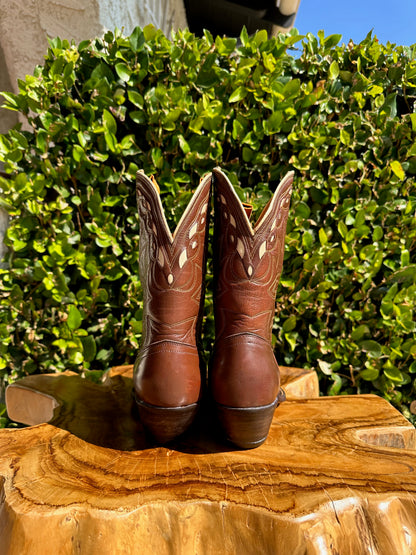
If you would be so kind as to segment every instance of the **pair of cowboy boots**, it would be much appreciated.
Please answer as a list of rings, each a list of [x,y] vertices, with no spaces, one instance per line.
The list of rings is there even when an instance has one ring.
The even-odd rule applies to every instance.
[[[271,345],[271,338],[276,292],[282,268],[285,236],[293,176],[292,171],[283,179],[255,225],[250,224],[250,206],[242,204],[225,174],[218,167],[201,181],[174,232],[167,225],[156,183],[139,171],[137,178],[137,193],[140,222],[140,273],[144,298],[143,325],[143,342],[134,366],[134,384],[135,396],[142,422],[158,443],[168,442],[184,432],[194,419],[201,401],[205,375],[199,349],[200,326],[202,318],[204,281],[211,191],[214,197],[214,307],[216,340],[209,375],[210,396],[226,438],[239,447],[250,448],[263,444],[267,436],[275,409],[285,398],[280,386],[279,370]]]

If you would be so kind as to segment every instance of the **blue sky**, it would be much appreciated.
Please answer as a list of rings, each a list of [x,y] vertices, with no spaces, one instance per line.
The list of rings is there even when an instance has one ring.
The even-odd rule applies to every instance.
[[[333,34],[342,34],[342,42],[347,43],[351,37],[357,43],[364,39],[368,32],[373,29],[373,33],[383,45],[389,42],[404,45],[410,45],[416,43],[416,0],[396,0],[392,1],[382,0],[301,0],[297,16],[294,25],[302,35],[311,32],[315,35],[322,28],[326,36]]]

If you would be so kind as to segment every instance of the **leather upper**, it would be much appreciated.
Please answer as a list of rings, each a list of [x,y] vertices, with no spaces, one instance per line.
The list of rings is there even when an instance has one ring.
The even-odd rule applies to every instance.
[[[207,231],[211,182],[211,175],[206,176],[200,183],[173,234],[168,227],[158,191],[150,179],[140,171],[137,175],[137,196],[140,221],[139,267],[143,293],[143,329],[142,344],[134,367],[134,386],[137,397],[147,403],[158,406],[184,406],[198,401],[201,387],[200,361],[197,346],[198,328],[201,314]]]
[[[214,247],[214,300],[216,340],[210,377],[212,393],[216,401],[222,404],[236,407],[261,406],[273,402],[277,397],[280,387],[279,371],[271,345],[271,337],[276,294],[283,263],[285,237],[293,177],[293,172],[286,175],[255,225],[251,225],[244,208],[227,177],[218,169],[213,170],[214,189],[215,232]]]

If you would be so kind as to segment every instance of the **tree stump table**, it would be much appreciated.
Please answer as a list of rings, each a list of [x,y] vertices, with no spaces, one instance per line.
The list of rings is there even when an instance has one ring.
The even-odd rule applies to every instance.
[[[131,366],[110,371],[104,384],[95,384],[70,373],[28,377],[8,387],[6,401],[10,417],[31,426],[0,431],[0,555],[77,554],[230,554],[401,554],[416,553],[416,437],[414,427],[384,399],[370,395],[357,396],[319,397],[315,373],[283,368],[282,376],[288,398],[276,411],[268,439],[262,446],[252,450],[238,450],[220,440],[216,434],[216,425],[207,409],[189,432],[169,446],[157,447],[148,442],[137,417],[133,417]]]

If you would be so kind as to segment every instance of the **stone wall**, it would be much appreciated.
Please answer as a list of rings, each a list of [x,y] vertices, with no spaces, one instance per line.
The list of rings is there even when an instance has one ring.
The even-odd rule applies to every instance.
[[[73,40],[77,43],[81,41],[101,34],[107,30],[117,27],[128,34],[138,25],[142,27],[150,23],[163,30],[169,36],[172,29],[183,28],[187,26],[185,10],[183,0],[0,0],[0,90],[17,90],[17,79],[32,73],[36,65],[41,63],[47,48],[47,37],[59,37]],[[2,111],[0,119],[1,130],[5,129],[7,116]]]
[[[137,24],[142,27],[150,23],[161,29],[169,36],[173,29],[188,27],[183,0],[0,0],[0,90],[17,92],[17,79],[24,79],[26,74],[32,74],[35,66],[41,63],[48,47],[47,38],[59,36],[63,39],[73,40],[78,43],[86,39],[101,35],[107,30],[122,29],[129,35]],[[18,113],[0,108],[0,133],[4,133],[18,122]],[[2,240],[7,226],[8,216],[0,207],[0,260],[4,249]]]
[[[0,42],[0,91],[13,91],[10,78],[6,64],[3,50]],[[14,125],[17,121],[17,113],[6,109],[0,108],[0,133],[4,133]],[[0,106],[2,103],[2,99],[0,96]]]

